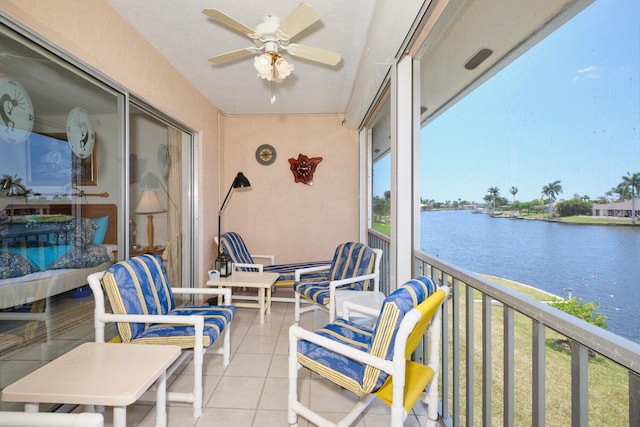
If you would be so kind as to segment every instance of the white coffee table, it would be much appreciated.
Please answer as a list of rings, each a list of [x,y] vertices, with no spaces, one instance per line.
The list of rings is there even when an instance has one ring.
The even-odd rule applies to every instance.
[[[10,385],[2,390],[2,400],[9,402],[25,402],[25,412],[38,412],[39,403],[53,403],[109,406],[113,407],[113,427],[126,427],[126,406],[136,402],[151,385],[156,381],[156,427],[166,427],[166,369],[180,356],[181,348],[173,345],[160,345],[105,343],[90,342],[82,344]]]
[[[241,307],[259,308],[260,312],[260,323],[264,323],[264,318],[265,312],[270,315],[271,307],[271,287],[279,277],[279,273],[265,272],[235,272],[227,277],[221,277],[217,279],[207,281],[207,286],[228,287],[258,288],[258,303],[248,303],[236,302],[237,300],[248,299],[254,300],[254,297],[232,296],[234,306]]]

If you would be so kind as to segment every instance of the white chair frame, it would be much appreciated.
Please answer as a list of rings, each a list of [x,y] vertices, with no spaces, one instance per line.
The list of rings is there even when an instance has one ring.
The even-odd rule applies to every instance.
[[[352,424],[376,397],[374,393],[364,396],[345,417],[337,423],[331,422],[302,404],[298,399],[297,393],[298,381],[297,373],[301,366],[297,361],[297,348],[299,340],[306,340],[352,359],[378,368],[392,376],[393,398],[391,408],[391,427],[401,427],[408,414],[403,407],[406,362],[405,353],[407,338],[421,318],[420,311],[413,309],[406,314],[399,327],[396,335],[392,360],[385,360],[314,333],[295,325],[289,328],[289,353],[288,374],[289,378],[288,421],[291,427],[297,427],[297,415],[301,415],[315,425],[322,427],[346,427]],[[427,330],[429,347],[428,364],[434,371],[434,376],[421,400],[427,405],[427,427],[437,427],[439,398],[438,389],[438,379],[440,363],[441,332],[442,324],[442,305],[432,318]],[[345,317],[351,312],[372,313],[372,309],[347,302]],[[446,302],[450,290],[447,286],[438,287],[447,293],[442,304]]]
[[[302,298],[300,293],[294,292],[294,297],[295,307],[294,316],[295,324],[299,324],[300,314],[320,308],[329,312],[329,322],[335,321],[337,311],[335,294],[338,289],[343,286],[352,283],[373,279],[374,283],[374,287],[372,291],[379,292],[379,273],[383,250],[376,248],[371,248],[375,255],[374,271],[372,274],[359,276],[345,279],[330,281],[329,286],[330,295],[328,307],[309,301],[305,298],[304,302],[310,304],[305,307],[301,307]],[[331,264],[295,270],[295,282],[300,281],[303,275],[314,272],[326,270],[331,268]],[[363,292],[370,292],[368,291],[360,291]]]
[[[105,300],[101,280],[105,271],[88,275],[88,282],[92,290],[95,302],[94,316],[95,342],[105,342],[104,333],[106,323],[128,322],[133,323],[167,323],[193,325],[195,330],[195,345],[193,351],[183,351],[180,357],[167,371],[167,377],[174,373],[179,366],[193,354],[194,376],[194,389],[188,393],[167,392],[167,400],[181,402],[193,403],[193,417],[200,417],[202,413],[203,401],[203,360],[206,350],[203,346],[204,317],[200,315],[179,316],[173,315],[116,315],[105,311]],[[208,295],[222,295],[224,299],[224,305],[232,305],[231,289],[227,288],[222,289],[216,288],[177,288],[171,287],[171,291],[175,294]],[[230,331],[233,318],[223,332],[223,346],[214,353],[223,355],[223,365],[228,366],[230,359]],[[153,400],[156,393],[145,393],[142,398]]]

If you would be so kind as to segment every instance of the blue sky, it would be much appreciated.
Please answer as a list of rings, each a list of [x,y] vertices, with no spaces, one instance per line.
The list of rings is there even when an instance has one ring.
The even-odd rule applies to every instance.
[[[569,198],[578,193],[595,199],[620,183],[623,175],[640,171],[640,7],[637,0],[599,0],[541,42],[422,130],[422,161],[421,193],[423,198],[439,201],[462,199],[481,202],[489,187],[496,186],[502,195],[512,200],[509,190],[513,185],[518,188],[517,200],[525,201],[540,197],[542,186],[559,179],[564,192],[558,198]],[[385,189],[374,188],[374,195],[381,195]]]

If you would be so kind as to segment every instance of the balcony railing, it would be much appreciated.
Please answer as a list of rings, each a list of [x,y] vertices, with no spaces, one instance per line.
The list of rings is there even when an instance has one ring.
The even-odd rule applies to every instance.
[[[442,398],[439,413],[445,425],[466,426],[566,425],[577,426],[597,425],[640,426],[640,345],[475,274],[418,251],[415,257],[415,275],[428,275],[441,284],[446,281],[451,286],[451,296],[443,311],[442,368],[439,385]],[[389,253],[389,239],[376,233],[370,233],[369,244]],[[413,356],[418,359],[428,352],[424,348]],[[390,284],[389,289],[395,289],[395,284]]]

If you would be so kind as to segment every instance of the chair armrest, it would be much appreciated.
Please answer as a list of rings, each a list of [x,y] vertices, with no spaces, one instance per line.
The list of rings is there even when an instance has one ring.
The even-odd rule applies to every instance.
[[[159,323],[182,324],[193,325],[197,328],[204,328],[204,316],[200,315],[152,315],[130,314],[129,315],[105,313],[101,319],[105,322],[139,323]]]
[[[270,263],[268,264],[270,265],[274,265],[275,263],[275,256],[273,255],[261,255],[251,254],[251,257],[254,259],[258,258],[259,259],[268,259]]]
[[[356,313],[363,314],[367,316],[377,317],[380,313],[380,309],[373,308],[358,304],[354,302],[350,301],[346,301],[342,304],[343,314],[343,318],[348,320],[350,319],[349,315],[352,313]]]
[[[305,340],[354,360],[380,369],[390,374],[394,371],[392,361],[383,359],[373,356],[369,353],[362,351],[304,329],[293,324],[289,329],[290,352],[297,352],[297,340]]]
[[[300,281],[301,275],[325,270],[329,270],[331,268],[331,264],[325,264],[327,265],[322,265],[311,267],[304,268],[295,270],[295,281]]]
[[[330,288],[330,292],[334,292],[337,288],[348,284],[377,278],[379,274],[375,273],[359,276],[343,279],[331,281],[329,284]]]
[[[254,268],[258,269],[259,272],[263,272],[263,264],[257,264],[259,263],[254,264],[246,263],[234,263],[233,266],[233,270],[235,270],[238,268]]]
[[[232,292],[230,288],[216,288],[209,287],[205,288],[170,288],[174,294],[184,294],[207,295],[223,295],[224,299],[225,305],[232,305]]]

